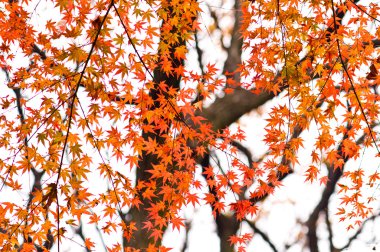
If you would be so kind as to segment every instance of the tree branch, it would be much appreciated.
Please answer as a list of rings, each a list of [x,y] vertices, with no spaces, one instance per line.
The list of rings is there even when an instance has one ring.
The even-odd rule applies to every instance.
[[[214,22],[216,29],[221,31],[220,43],[223,50],[227,51],[229,49],[224,45],[223,41],[224,37],[223,35],[223,32],[219,24],[219,20],[216,14],[216,12],[211,9],[209,4],[207,4],[207,6],[210,12],[210,15]]]
[[[247,220],[246,220],[249,225],[253,230],[256,234],[260,235],[262,238],[270,247],[274,252],[278,252],[277,248],[276,247],[270,239],[269,236],[262,231],[258,228],[257,227],[254,222]]]
[[[319,252],[317,233],[316,235],[317,222],[320,212],[325,211],[328,206],[329,200],[331,196],[334,192],[337,183],[343,174],[344,169],[347,162],[350,158],[344,156],[342,151],[343,147],[343,141],[349,137],[346,133],[338,146],[337,152],[339,156],[343,157],[343,161],[344,161],[343,165],[341,169],[334,169],[334,164],[327,165],[328,173],[328,177],[329,179],[323,192],[321,198],[319,202],[314,209],[306,223],[305,223],[308,228],[308,232],[307,234],[309,246],[311,252]],[[356,145],[359,145],[363,143],[366,135],[364,134],[356,141]],[[352,127],[347,124],[347,132]],[[372,125],[373,128],[376,125]]]
[[[333,233],[330,220],[329,218],[328,205],[325,210],[324,208],[325,218],[325,222],[327,227],[328,233],[328,238],[330,250],[332,252],[336,251],[336,249],[333,242]]]
[[[235,147],[246,156],[248,162],[248,166],[251,167],[252,167],[253,162],[252,155],[250,150],[240,143],[236,141],[232,141],[231,144],[231,145]]]
[[[191,220],[187,221],[185,223],[185,233],[186,231],[185,241],[181,250],[183,252],[184,252],[188,249],[189,233],[189,232],[191,228]]]
[[[31,191],[29,193],[26,209],[28,213],[30,209],[32,201],[36,192],[42,190],[42,177],[45,173],[44,170],[39,172],[32,166],[30,169],[34,176],[34,180]],[[22,106],[22,99],[21,88],[12,88],[15,94],[16,98],[16,104],[18,113],[20,117],[20,123],[22,127],[25,123],[25,117]],[[51,235],[51,231],[49,228],[47,236],[47,240],[44,243],[44,248],[49,250],[53,246],[54,242],[53,236]],[[24,139],[24,148],[26,152],[26,156],[25,157],[28,161],[28,165],[30,165],[28,153],[28,139],[26,136]],[[8,70],[4,66],[3,70],[6,76],[7,81],[10,82],[10,78]],[[40,246],[36,245],[37,251],[41,251],[43,250]],[[26,226],[29,224],[26,220],[24,226]],[[28,236],[28,240],[32,240]],[[41,58],[44,55],[42,54]]]
[[[86,239],[83,233],[83,226],[82,228],[83,224],[81,223],[80,223],[78,228],[76,230],[75,228],[75,233],[79,235],[84,242],[85,242]],[[90,252],[92,251],[85,246],[86,252]]]
[[[365,225],[370,221],[372,221],[379,217],[380,217],[380,212],[363,221],[362,225],[359,228],[354,235],[350,237],[348,241],[348,242],[342,247],[338,249],[342,251],[348,248],[355,239],[360,235],[363,230]]]

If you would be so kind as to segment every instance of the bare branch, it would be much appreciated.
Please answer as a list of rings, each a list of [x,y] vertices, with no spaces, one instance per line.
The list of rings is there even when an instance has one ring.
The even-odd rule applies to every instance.
[[[334,192],[337,183],[343,174],[344,169],[347,162],[350,158],[344,156],[342,152],[343,146],[343,142],[348,136],[345,134],[339,145],[337,151],[338,155],[343,157],[343,161],[344,161],[343,165],[341,169],[334,169],[334,164],[327,165],[328,173],[328,177],[329,179],[323,192],[321,198],[319,202],[314,209],[306,223],[306,225],[308,228],[308,232],[307,234],[309,245],[311,252],[319,252],[318,245],[318,240],[316,232],[317,226],[317,221],[319,217],[320,212],[325,211],[328,206],[329,200],[331,196]],[[356,145],[359,145],[363,143],[366,136],[364,133],[356,142]],[[347,131],[352,127],[347,124]],[[372,128],[376,126],[377,125],[372,125]]]
[[[79,228],[75,229],[75,233],[79,235],[84,242],[85,242],[85,238],[86,239],[83,233],[83,225],[81,222],[79,225]],[[85,246],[86,252],[90,252],[92,251]]]
[[[187,221],[185,223],[185,228],[186,234],[185,241],[184,243],[181,251],[184,252],[187,250],[188,246],[189,236],[189,232],[191,228],[191,220]]]
[[[29,193],[26,209],[29,214],[30,207],[36,191],[42,191],[42,177],[45,173],[45,171],[38,171],[33,167],[29,167],[34,176],[34,182],[31,190]],[[18,113],[20,117],[20,121],[21,125],[25,125],[25,117],[22,106],[22,101],[21,88],[12,88],[15,94],[16,98],[16,104]],[[44,248],[49,249],[53,246],[54,240],[50,228],[48,231],[47,239],[44,243]],[[8,70],[4,67],[2,69],[6,76],[7,81],[10,82],[10,78]],[[26,136],[24,139],[24,149],[28,152],[27,146],[28,148],[28,139]],[[40,246],[36,245],[37,251],[41,251],[43,250]],[[25,157],[28,161],[29,159],[27,152]],[[24,225],[27,226],[29,222],[25,221]],[[28,241],[30,238],[28,236]],[[27,163],[30,165],[30,162]]]
[[[230,45],[227,50],[227,58],[224,65],[223,69],[223,73],[234,73],[233,79],[236,83],[240,83],[240,73],[235,71],[237,66],[241,64],[241,60],[243,41],[240,31],[242,22],[241,2],[240,0],[236,0],[234,6],[235,10],[236,9],[234,17],[235,18],[234,25],[231,36],[231,40]]]
[[[251,151],[243,145],[240,143],[236,141],[232,141],[231,144],[235,147],[247,157],[248,162],[248,166],[251,167],[252,167],[253,162],[252,157]]]
[[[380,212],[363,221],[362,225],[360,227],[353,236],[351,236],[346,244],[338,250],[342,250],[342,251],[346,249],[350,246],[352,242],[356,240],[363,230],[365,226],[368,222],[373,221],[377,218],[380,217]]]
[[[198,57],[198,61],[202,76],[204,76],[205,72],[204,74],[203,56],[203,52],[199,46],[199,41],[198,37],[197,32],[194,32],[195,43],[195,47],[197,52]],[[193,102],[194,103],[195,103],[204,99],[203,95],[198,91],[198,93],[196,97]]]
[[[255,233],[261,236],[263,240],[267,243],[274,252],[278,252],[277,248],[276,247],[270,239],[269,236],[262,231],[256,226],[254,222],[247,220],[246,220],[250,227],[253,229],[254,233]]]
[[[33,44],[32,47],[32,52],[38,54],[41,58],[42,60],[46,60],[47,58],[46,53],[39,48],[36,44]]]
[[[325,220],[328,232],[328,238],[330,250],[332,252],[336,251],[336,249],[333,242],[333,233],[329,216],[328,205],[327,207],[324,211],[325,215]]]
[[[196,31],[194,34],[195,42],[195,46],[197,53],[198,57],[198,61],[202,76],[204,75],[204,71],[203,58],[203,52],[202,50],[199,46],[199,39]]]
[[[226,128],[245,114],[253,110],[258,108],[276,96],[272,93],[262,92],[259,94],[255,94],[247,90],[243,89],[237,89],[231,94],[227,94],[221,98],[217,98],[209,107],[204,109],[199,114],[210,122],[211,122],[214,130],[218,130]]]
[[[216,14],[216,12],[212,10],[208,4],[207,5],[207,6],[210,12],[210,15],[214,22],[216,29],[217,29],[221,31],[221,34],[220,43],[223,50],[227,51],[228,49],[224,44],[223,42],[224,38],[222,30],[220,26],[219,25],[219,19]]]

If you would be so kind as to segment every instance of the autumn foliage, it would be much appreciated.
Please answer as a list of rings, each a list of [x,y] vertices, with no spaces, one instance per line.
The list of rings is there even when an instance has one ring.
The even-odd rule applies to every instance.
[[[54,246],[58,250],[76,234],[82,238],[81,246],[88,251],[96,250],[99,239],[83,234],[84,225],[92,226],[99,235],[118,235],[118,240],[102,242],[107,251],[170,251],[161,243],[166,229],[181,230],[188,227],[183,209],[209,206],[220,230],[231,224],[233,231],[226,235],[227,246],[242,252],[258,231],[252,223],[260,208],[259,204],[283,185],[283,180],[297,169],[304,175],[305,183],[318,182],[325,189],[323,197],[315,211],[316,216],[326,209],[330,197],[337,189],[341,205],[334,211],[350,230],[372,215],[373,192],[379,186],[380,174],[377,167],[379,152],[377,137],[379,108],[378,99],[380,30],[377,17],[380,10],[376,4],[364,6],[355,1],[287,1],[265,0],[233,2],[226,27],[219,26],[216,13],[205,4],[194,0],[95,1],[79,0],[29,1],[1,0],[0,5],[0,62],[5,84],[1,83],[0,144],[0,247],[7,251],[48,251]],[[243,143],[247,144],[245,131],[238,125],[230,126],[246,113],[257,109],[270,100],[276,100],[263,115],[266,121],[265,133],[260,140],[266,145],[266,153],[255,160]],[[208,58],[202,47],[202,38],[215,44],[216,50],[226,51],[227,59]],[[345,169],[348,160],[360,160],[368,148],[374,167]],[[311,216],[307,223],[309,248],[315,247],[312,231],[316,221]],[[253,232],[238,232],[242,222],[251,223]],[[308,166],[300,165],[300,155],[311,157]],[[312,136],[312,150],[306,151],[305,141]],[[211,26],[206,19],[208,15],[215,21]],[[362,192],[370,188],[369,197]],[[225,213],[231,213],[227,223]]]

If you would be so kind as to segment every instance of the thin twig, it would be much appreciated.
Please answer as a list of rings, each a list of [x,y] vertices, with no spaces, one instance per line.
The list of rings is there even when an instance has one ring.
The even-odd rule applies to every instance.
[[[348,248],[355,239],[360,235],[363,230],[365,225],[370,221],[372,221],[379,217],[380,217],[380,212],[363,221],[362,225],[359,228],[354,235],[350,237],[348,241],[343,247],[339,248],[340,251],[342,251]]]
[[[337,45],[339,57],[341,60],[342,66],[347,77],[353,90],[354,94],[359,106],[361,112],[365,120],[365,122],[369,131],[370,136],[377,151],[379,155],[380,154],[380,150],[378,146],[374,137],[374,134],[371,127],[367,117],[365,113],[361,102],[358,94],[354,86],[353,82],[349,73],[345,62],[342,55],[340,45],[340,41],[338,37],[336,40],[337,41]],[[333,10],[334,29],[334,33],[336,33],[338,29],[335,12],[334,9],[334,2],[335,1],[331,0],[331,2]]]
[[[253,229],[254,233],[255,233],[261,236],[263,240],[267,243],[274,252],[278,252],[278,250],[274,244],[270,239],[269,236],[262,231],[256,226],[254,222],[247,220],[246,220],[250,227]]]
[[[76,87],[74,91],[70,110],[68,123],[66,136],[64,142],[61,158],[57,173],[56,188],[55,193],[56,191],[57,209],[57,230],[58,228],[57,239],[58,237],[57,246],[58,252],[60,252],[60,209],[58,195],[58,191],[59,179],[60,179],[63,162],[63,158],[67,145],[71,127],[73,115],[75,100],[76,100],[78,91],[85,72],[93,52],[101,30],[114,2],[111,0],[111,2],[107,10],[103,19],[100,24],[91,47],[90,51],[84,64],[83,69],[77,82]]]

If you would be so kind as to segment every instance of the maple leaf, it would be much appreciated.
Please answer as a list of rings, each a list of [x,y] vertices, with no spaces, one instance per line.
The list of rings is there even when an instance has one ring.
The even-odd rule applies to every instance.
[[[329,180],[328,176],[324,176],[319,179],[320,183],[320,185],[327,185],[327,184]]]
[[[199,204],[198,196],[195,194],[193,194],[189,193],[186,198],[187,198],[187,203],[189,204],[190,202],[193,206],[194,208],[195,206],[195,204]]]
[[[152,222],[151,221],[147,221],[145,222],[144,223],[144,227],[142,228],[149,230],[150,230],[154,227]]]
[[[203,173],[205,176],[206,174],[206,178],[208,179],[214,176],[213,168],[211,167],[207,167]]]
[[[216,201],[213,205],[213,214],[215,219],[216,215],[216,214],[220,214],[223,210],[224,212],[225,206],[226,205],[222,202],[217,201],[217,203]]]
[[[380,180],[380,175],[377,171],[373,173],[374,174],[369,175],[369,181],[370,183],[374,183],[378,180]]]
[[[230,236],[229,240],[231,245],[237,244],[241,242],[241,238],[235,235],[231,235],[233,236]]]
[[[162,238],[163,231],[159,229],[153,229],[149,237],[154,239],[155,243],[158,239]]]
[[[305,181],[308,181],[313,182],[317,177],[318,172],[319,174],[319,169],[316,167],[312,165],[308,167],[310,168],[306,171],[306,177]]]
[[[185,227],[184,220],[186,219],[175,217],[174,216],[171,220],[171,223],[173,227],[173,230],[178,229],[176,230],[180,231],[180,227],[182,226]]]
[[[87,249],[91,250],[94,246],[95,245],[94,242],[92,242],[90,238],[86,238],[85,241],[85,245]]]
[[[238,246],[238,252],[245,252],[246,250],[247,249],[243,246]]]
[[[186,56],[187,50],[186,46],[178,46],[180,47],[176,47],[174,54],[175,57],[180,60],[182,59],[186,59]]]
[[[163,252],[167,252],[172,250],[172,248],[161,246],[160,245],[159,250],[161,252],[162,251]]]

